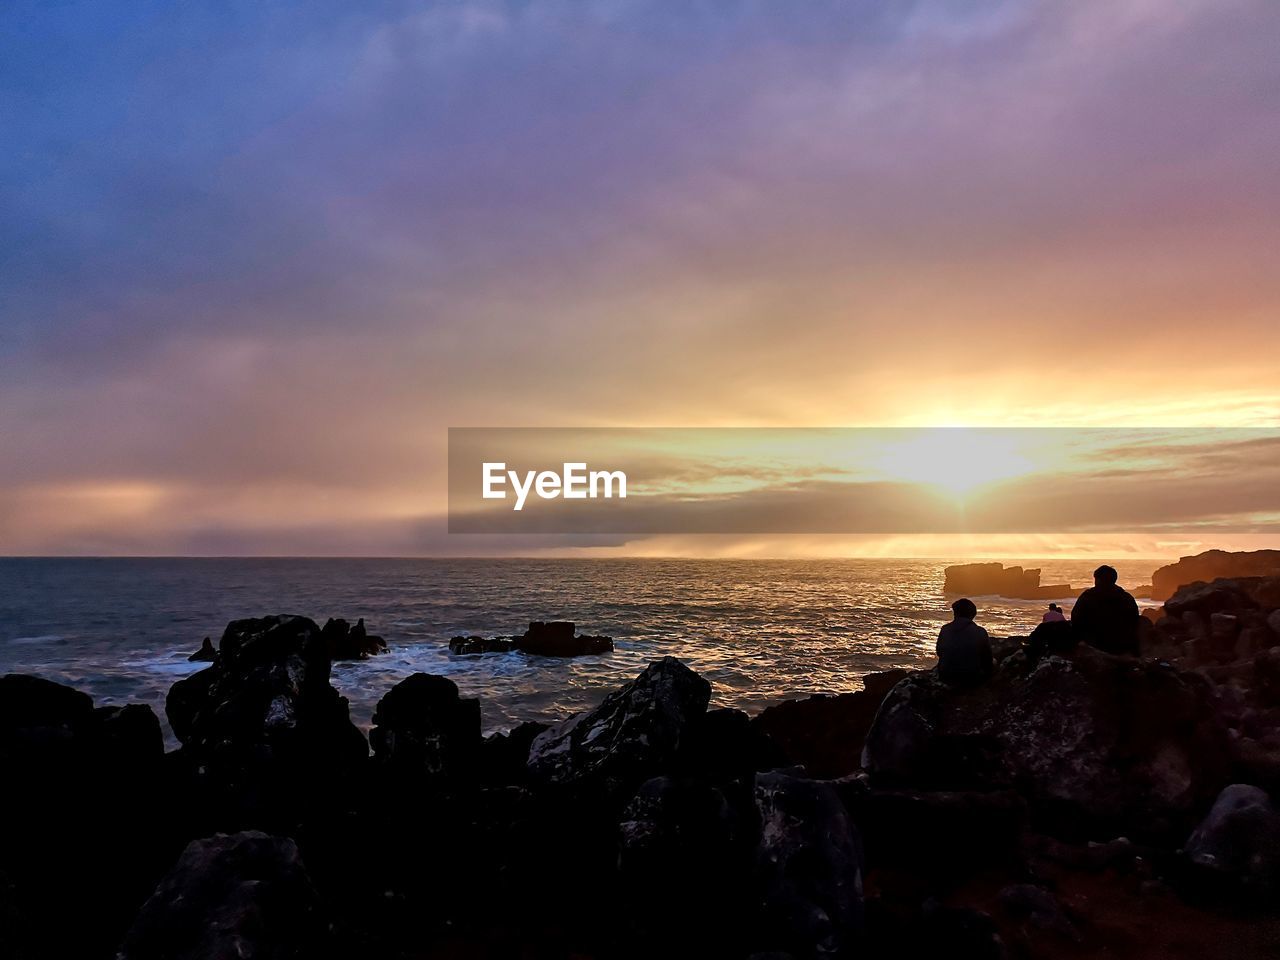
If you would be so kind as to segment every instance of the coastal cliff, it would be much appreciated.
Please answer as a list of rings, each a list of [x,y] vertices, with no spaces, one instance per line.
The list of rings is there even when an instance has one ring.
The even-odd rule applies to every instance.
[[[273,617],[232,623],[208,668],[173,685],[166,712],[182,747],[166,755],[149,707],[95,707],[86,695],[52,682],[12,674],[0,680],[0,762],[13,791],[4,821],[0,913],[7,955],[142,958],[282,957],[743,957],[1206,957],[1229,942],[1233,957],[1269,957],[1280,939],[1280,812],[1280,578],[1185,588],[1169,600],[1146,639],[1153,658],[1116,657],[1085,646],[1040,657],[1015,639],[998,642],[996,675],[979,688],[950,689],[931,670],[871,674],[861,692],[787,702],[755,716],[714,707],[710,683],[671,656],[656,661],[593,708],[554,725],[530,724],[482,738],[478,704],[447,678],[416,673],[385,693],[367,742],[329,681],[331,649],[323,630],[305,617]]]

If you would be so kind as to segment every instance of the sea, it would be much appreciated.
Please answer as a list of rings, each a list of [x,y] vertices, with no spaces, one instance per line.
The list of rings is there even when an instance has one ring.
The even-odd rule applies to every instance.
[[[505,730],[524,720],[554,721],[593,706],[656,658],[676,656],[711,681],[713,704],[754,712],[785,699],[856,690],[867,672],[931,666],[938,629],[951,615],[942,593],[944,567],[963,559],[725,560],[658,559],[2,558],[0,562],[0,673],[36,674],[87,691],[99,705],[142,702],[156,709],[171,747],[175,745],[164,719],[164,698],[171,683],[207,665],[187,660],[206,635],[217,641],[229,620],[278,613],[365,620],[368,629],[389,641],[389,652],[368,660],[335,663],[331,681],[349,700],[352,720],[366,730],[377,702],[396,682],[418,671],[448,676],[467,697],[479,697],[485,732]],[[574,620],[580,632],[613,636],[616,650],[604,655],[559,660],[516,653],[453,656],[447,644],[452,636],[521,634],[531,620]],[[993,636],[1026,635],[1039,621],[1046,602],[975,596],[980,620]],[[1004,560],[1043,569],[1042,582],[1088,585],[1098,560]],[[1112,560],[1126,586],[1147,584],[1160,559]]]

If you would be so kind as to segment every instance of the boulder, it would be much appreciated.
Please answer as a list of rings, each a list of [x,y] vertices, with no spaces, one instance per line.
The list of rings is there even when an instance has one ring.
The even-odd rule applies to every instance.
[[[756,772],[775,768],[788,764],[787,756],[778,744],[759,727],[749,715],[737,709],[723,708],[709,711],[693,721],[676,756],[676,769],[684,774],[716,783],[738,780],[750,781]]]
[[[1226,733],[1214,709],[1209,683],[1197,674],[1179,672],[1166,663],[1119,658],[1082,646],[1070,655],[1049,655],[1033,664],[1013,657],[987,685],[970,690],[950,690],[931,673],[917,673],[898,684],[884,701],[868,735],[862,763],[876,784],[933,789],[1015,789],[1028,800],[1033,822],[1049,833],[1111,837],[1120,834],[1166,838],[1188,828],[1226,781],[1229,762]]]
[[[1209,619],[1215,614],[1231,612],[1246,609],[1256,609],[1256,604],[1239,582],[1227,580],[1220,580],[1210,583],[1197,582],[1180,587],[1165,601],[1164,610],[1170,616],[1183,617],[1190,612]]]
[[[597,654],[613,651],[613,641],[610,637],[586,635],[575,635],[575,624],[567,621],[556,621],[548,622],[536,621],[530,623],[526,633],[512,640],[512,648],[531,655],[554,657],[568,657]]]
[[[531,744],[536,737],[548,729],[548,725],[539,722],[527,721],[516,726],[508,732],[494,733],[484,738],[480,746],[480,756],[481,778],[490,785],[520,785],[526,782],[528,775],[528,760]]]
[[[857,942],[863,931],[863,862],[860,836],[833,783],[800,778],[776,771],[756,775],[753,794],[761,831],[754,874],[759,912],[763,922],[762,946],[784,951],[796,957],[841,956]]]
[[[20,674],[7,674],[0,678],[0,733],[26,728],[72,727],[87,721],[93,713],[93,700],[87,694],[64,685],[39,677]]]
[[[409,774],[452,779],[467,777],[474,772],[481,745],[481,716],[479,699],[461,699],[456,684],[443,676],[416,673],[397,684],[379,702],[374,713],[370,740],[375,761],[389,768]]]
[[[210,636],[205,636],[199,649],[191,654],[188,658],[188,662],[213,662],[217,657],[217,651],[212,642]]]
[[[330,666],[326,642],[315,622],[303,617],[285,615],[232,621],[219,642],[219,657],[211,666],[172,685],[166,701],[166,712],[175,735],[183,744],[186,757],[211,769],[242,769],[247,763],[274,777],[289,778],[289,768],[299,764],[320,768],[343,769],[364,761],[368,750],[363,736],[350,720],[347,701],[329,684]]]
[[[388,649],[385,640],[378,636],[368,634],[362,617],[353,628],[345,619],[336,619],[329,618],[320,632],[330,660],[354,660],[365,659],[384,652]]]
[[[668,772],[695,722],[705,713],[710,697],[710,683],[671,656],[652,663],[636,679],[609,694],[599,706],[561,722],[538,736],[531,745],[528,763],[532,777],[538,781],[561,783],[595,781],[609,787],[634,789],[643,781]]]
[[[1187,839],[1184,852],[1190,863],[1205,877],[1232,890],[1264,895],[1275,890],[1280,883],[1280,814],[1266,792],[1252,785],[1233,784],[1222,790],[1208,814]]]
[[[1217,550],[1211,550],[1193,556],[1183,557],[1175,563],[1160,567],[1152,575],[1152,598],[1158,600],[1170,599],[1180,587],[1200,581],[1210,581],[1220,578],[1259,577],[1274,577],[1280,575],[1280,550],[1267,550],[1232,552]]]
[[[139,912],[118,953],[117,960],[220,960],[231,957],[258,960],[288,960],[316,955],[327,937],[327,926],[318,897],[292,840],[249,830],[231,835],[220,834],[191,842]]]
[[[780,747],[791,763],[803,765],[809,776],[824,778],[844,776],[858,769],[866,735],[883,699],[894,686],[909,674],[905,669],[866,675],[863,690],[835,695],[818,694],[805,699],[787,701],[765,709],[755,719],[754,724]]]
[[[512,649],[512,639],[499,637],[487,638],[479,636],[455,636],[449,642],[450,652],[455,655],[475,655],[489,653],[506,653]]]

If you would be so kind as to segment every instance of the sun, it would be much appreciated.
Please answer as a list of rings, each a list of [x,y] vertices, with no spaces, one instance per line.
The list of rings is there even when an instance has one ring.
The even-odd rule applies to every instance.
[[[931,486],[958,500],[987,485],[1033,473],[1038,467],[1023,448],[1025,439],[1020,431],[955,428],[939,428],[911,432],[905,439],[888,441],[878,453],[872,456],[870,465],[886,479]]]

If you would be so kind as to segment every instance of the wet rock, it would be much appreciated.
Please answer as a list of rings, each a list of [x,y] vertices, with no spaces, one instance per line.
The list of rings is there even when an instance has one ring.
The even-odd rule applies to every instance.
[[[1052,833],[1169,835],[1187,829],[1225,782],[1229,764],[1226,734],[1213,707],[1210,684],[1194,673],[1182,673],[1161,662],[1139,663],[1082,647],[1069,656],[1047,656],[1023,673],[1004,669],[987,685],[968,691],[949,690],[930,673],[916,673],[895,687],[882,705],[867,739],[863,760],[875,783],[933,789],[1015,788],[1029,801],[1033,820]]]
[[[1280,888],[1280,814],[1265,791],[1250,785],[1233,783],[1222,791],[1208,814],[1187,840],[1185,850],[1186,857],[1204,876],[1233,889],[1264,895]]]
[[[315,622],[303,617],[285,615],[232,621],[219,642],[219,657],[211,666],[172,685],[165,708],[175,735],[183,742],[186,757],[237,782],[248,766],[271,778],[287,780],[299,765],[319,770],[341,770],[363,761],[368,752],[364,737],[349,719],[347,701],[329,684],[330,666],[326,642]]]
[[[199,649],[191,654],[188,658],[188,662],[213,662],[217,657],[217,652],[209,636],[205,636]]]
[[[381,637],[369,634],[361,617],[353,628],[345,619],[336,619],[329,618],[320,632],[330,660],[361,660],[387,651],[387,643]]]
[[[754,795],[760,826],[760,839],[756,857],[757,902],[765,926],[762,945],[792,953],[796,957],[836,956],[851,948],[863,931],[863,862],[860,836],[835,787],[829,782],[802,779],[781,772],[759,773],[755,779]]]
[[[841,777],[858,769],[866,735],[883,699],[894,686],[909,674],[904,669],[866,675],[863,690],[839,695],[817,695],[801,700],[787,701],[764,710],[755,720],[755,725],[781,747],[789,762],[803,765],[809,775],[820,778]]]
[[[709,683],[672,656],[651,663],[636,679],[608,695],[598,707],[555,725],[534,739],[528,761],[531,774],[538,781],[569,783],[593,780],[632,790],[646,779],[668,772],[696,720],[705,713],[711,692]]]
[[[258,960],[289,960],[316,955],[326,939],[327,927],[319,900],[292,840],[252,831],[192,841],[140,911],[117,955],[118,960],[220,960],[231,957]]]
[[[513,638],[512,648],[531,655],[554,657],[569,657],[598,654],[613,650],[613,638],[601,636],[575,635],[575,623],[563,621],[543,622],[537,621],[530,623],[527,631],[522,636]]]
[[[461,699],[456,684],[442,676],[417,673],[398,683],[379,702],[374,713],[370,740],[376,762],[400,772],[436,778],[462,779],[473,774],[479,757],[481,716],[479,699]]]
[[[478,636],[455,636],[449,642],[449,651],[455,655],[473,655],[489,653],[506,653],[512,649],[512,641],[508,638],[495,637],[490,639]]]

